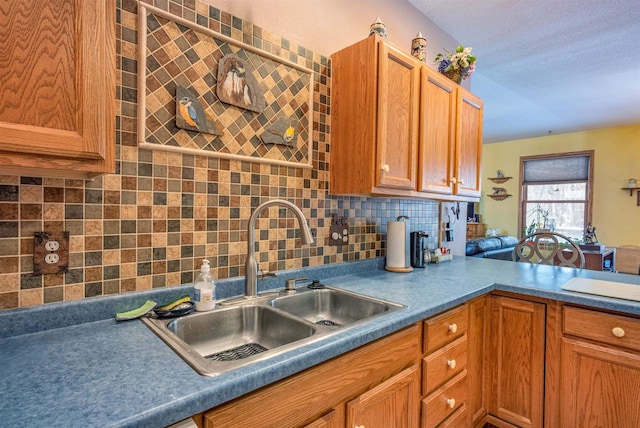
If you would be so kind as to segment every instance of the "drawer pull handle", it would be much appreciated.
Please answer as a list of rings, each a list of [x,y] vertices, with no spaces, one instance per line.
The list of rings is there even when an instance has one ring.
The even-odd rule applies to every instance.
[[[447,399],[446,403],[449,408],[452,409],[455,407],[456,401],[454,398],[449,398],[451,399]]]
[[[382,169],[383,172],[388,173],[390,170],[390,168],[388,164],[384,164],[386,165],[383,165],[381,169]]]
[[[619,327],[614,327],[612,330],[612,334],[617,337],[620,338],[624,337],[625,335],[625,330]]]
[[[456,365],[457,364],[455,359],[452,359],[447,361],[447,365],[452,369],[455,369]]]
[[[457,323],[456,325],[455,323],[448,326],[448,330],[452,333],[456,333],[458,328]]]
[[[456,184],[457,182],[457,181],[456,177],[452,177],[449,181],[453,184]]]

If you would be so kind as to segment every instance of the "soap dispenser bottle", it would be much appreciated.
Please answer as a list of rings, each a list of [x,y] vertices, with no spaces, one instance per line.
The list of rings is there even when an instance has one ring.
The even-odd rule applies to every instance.
[[[210,272],[210,268],[209,261],[205,259],[202,262],[201,271],[195,285],[195,297],[194,302],[196,311],[208,311],[214,309],[215,305],[215,284],[212,276]]]

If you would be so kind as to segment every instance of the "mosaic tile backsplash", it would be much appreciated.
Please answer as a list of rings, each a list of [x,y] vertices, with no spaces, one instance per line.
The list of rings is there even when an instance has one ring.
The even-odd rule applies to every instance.
[[[219,279],[244,275],[247,221],[253,209],[268,199],[284,198],[301,207],[316,238],[316,244],[303,247],[297,237],[296,219],[289,212],[273,208],[260,219],[257,228],[257,252],[261,270],[275,271],[385,256],[386,223],[400,215],[410,216],[412,230],[426,230],[432,243],[437,235],[438,203],[432,202],[328,195],[330,142],[330,66],[328,58],[199,1],[147,0],[149,4],[248,44],[314,70],[312,142],[313,169],[306,169],[141,149],[137,148],[137,1],[119,0],[117,4],[117,156],[116,173],[87,181],[55,178],[0,176],[0,310],[188,283],[192,282],[202,259],[210,259],[214,276]],[[33,276],[34,232],[47,231],[70,231],[69,271],[64,274]],[[350,243],[340,247],[328,246],[329,227],[334,215],[347,217],[350,227]]]

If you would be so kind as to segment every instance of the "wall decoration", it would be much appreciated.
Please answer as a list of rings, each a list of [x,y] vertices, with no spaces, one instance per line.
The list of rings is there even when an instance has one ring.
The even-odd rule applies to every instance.
[[[197,96],[191,91],[181,86],[176,86],[176,126],[182,129],[212,134],[218,136],[222,135],[213,122],[206,114]]]
[[[423,62],[426,63],[426,51],[427,43],[426,39],[421,32],[418,32],[415,38],[412,40],[411,51],[411,55]]]
[[[493,187],[493,194],[489,194],[488,196],[495,200],[501,201],[511,196],[512,195],[508,194],[506,189],[505,188],[497,187]]]
[[[265,144],[278,144],[290,147],[296,147],[297,133],[297,127],[298,125],[297,120],[289,118],[279,118],[274,123],[267,127],[260,137]]]
[[[312,168],[314,84],[321,77],[310,69],[289,60],[292,56],[283,49],[281,57],[244,43],[150,5],[140,2],[138,8],[138,144],[140,148],[280,165],[301,168]],[[175,98],[178,87],[188,88],[201,103],[205,116],[215,119],[215,124],[222,135],[192,132],[194,128],[180,112],[180,101]],[[260,137],[279,118],[291,119],[294,129],[294,136],[280,137],[281,143],[291,138],[286,144],[265,144]],[[230,85],[239,84],[240,91],[230,90],[228,101],[239,100],[239,106],[220,99],[216,94],[219,87],[224,91],[225,82]],[[176,124],[177,116],[184,120],[185,127]],[[245,110],[245,93],[251,102]]]
[[[258,83],[252,73],[253,71],[248,64],[236,55],[230,54],[220,59],[218,65],[218,81],[216,87],[216,93],[218,97],[222,102],[240,107],[258,113],[264,110],[265,106],[265,100],[263,95],[260,91]]]

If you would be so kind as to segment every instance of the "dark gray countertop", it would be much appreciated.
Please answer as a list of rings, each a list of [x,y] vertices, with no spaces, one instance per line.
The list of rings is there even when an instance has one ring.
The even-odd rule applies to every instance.
[[[636,302],[563,291],[559,287],[574,276],[640,284],[640,276],[532,265],[485,259],[455,257],[453,261],[402,274],[383,271],[380,260],[290,271],[292,277],[303,273],[311,278],[321,278],[326,284],[407,305],[406,309],[372,320],[280,356],[213,378],[200,376],[138,320],[118,323],[112,319],[114,312],[135,307],[155,292],[146,292],[0,312],[0,375],[3,385],[0,391],[0,418],[3,426],[46,427],[155,427],[168,425],[322,362],[495,289],[640,315],[640,303]],[[239,281],[219,283],[219,293],[227,297],[238,290]],[[184,286],[158,291],[154,295],[175,296],[193,291],[191,287]],[[286,274],[272,283],[284,282]]]

